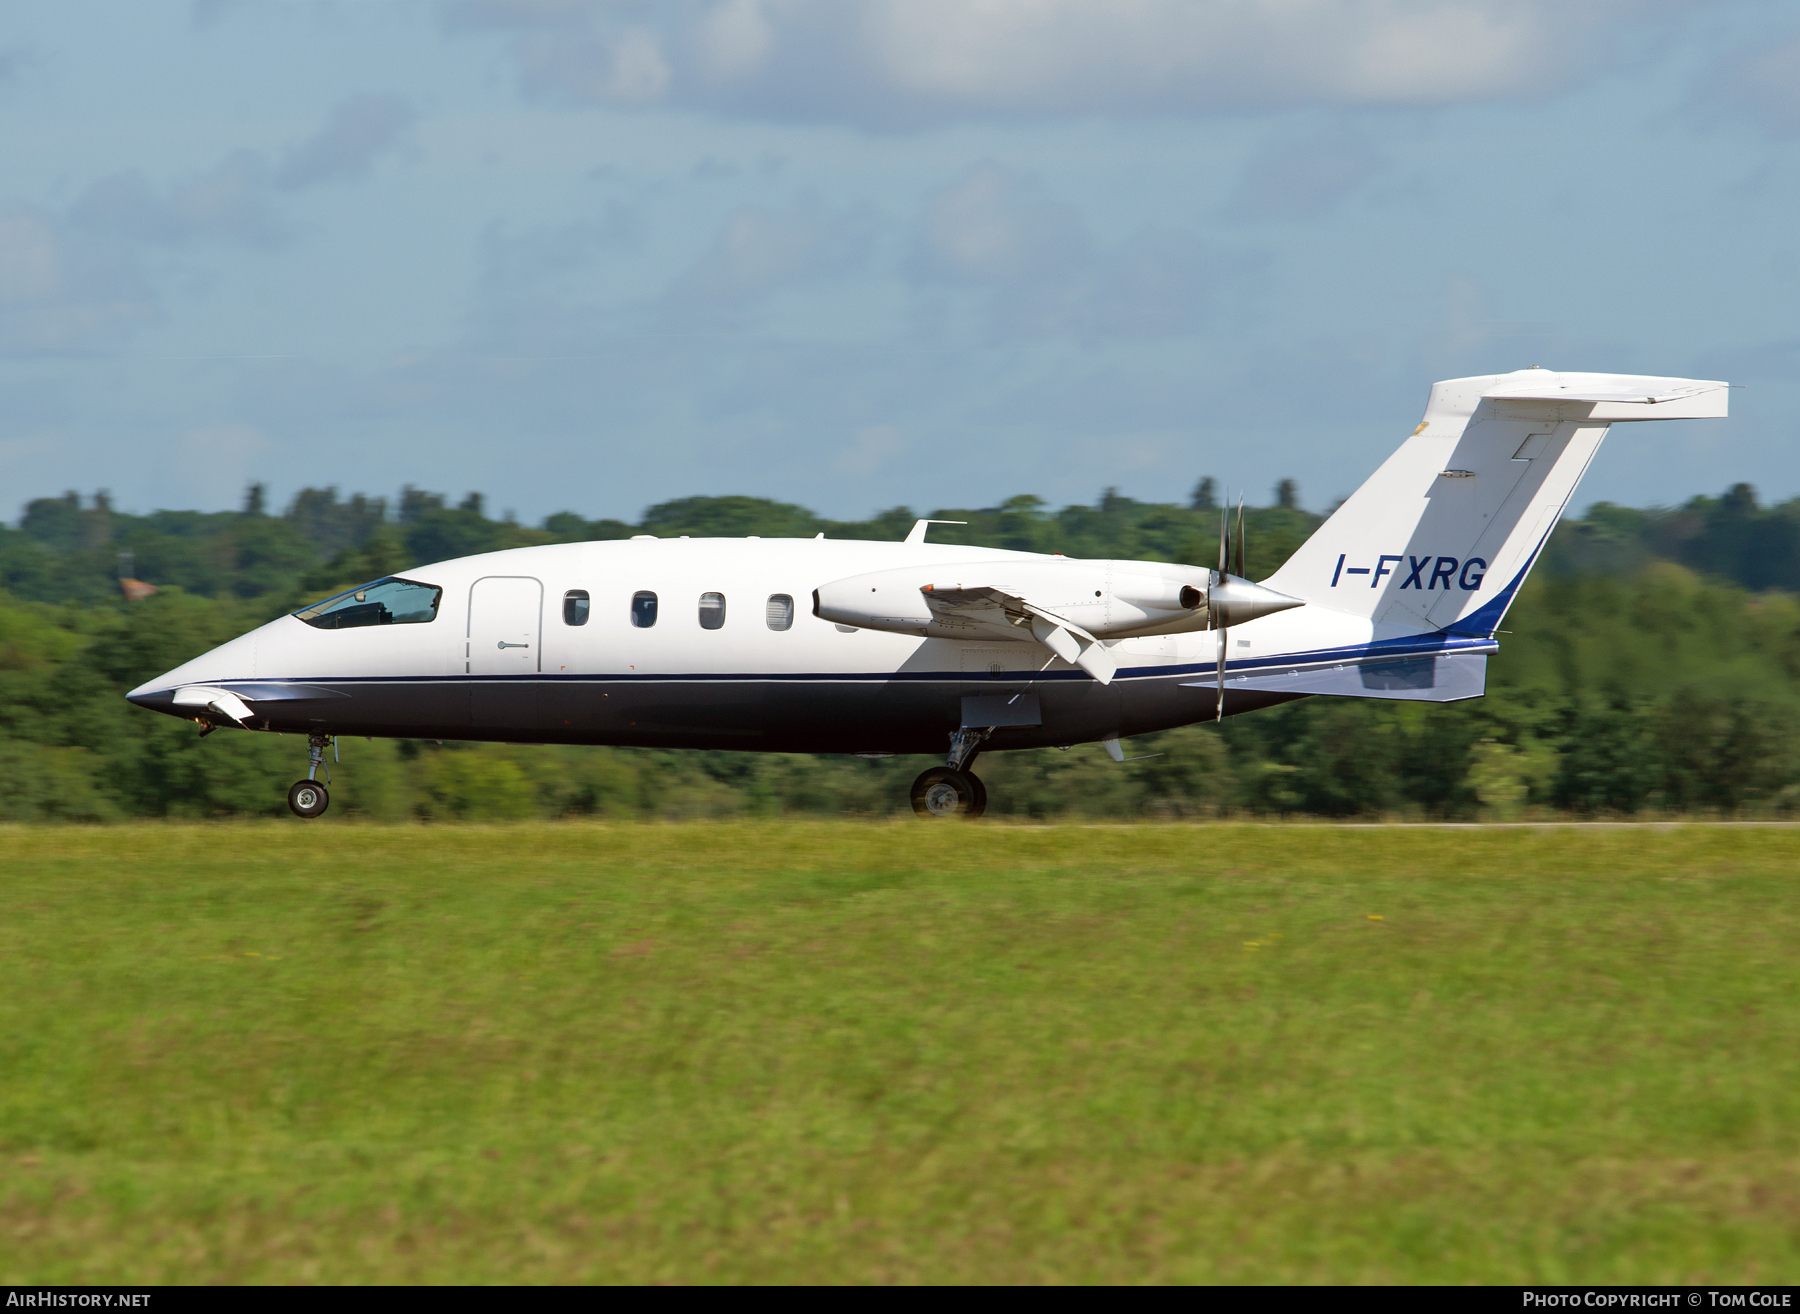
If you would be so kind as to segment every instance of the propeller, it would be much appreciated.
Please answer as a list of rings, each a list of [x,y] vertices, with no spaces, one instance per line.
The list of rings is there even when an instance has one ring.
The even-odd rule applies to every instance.
[[[1217,677],[1218,695],[1215,722],[1223,722],[1225,680],[1229,642],[1229,624],[1223,624],[1217,630]],[[1228,504],[1221,512],[1220,558],[1217,585],[1226,585],[1228,561],[1233,556],[1229,531],[1230,513]],[[1241,579],[1245,569],[1244,495],[1240,494],[1237,516],[1234,569],[1230,573]],[[1220,607],[1220,615],[1229,617],[1229,610]]]
[[[1223,714],[1229,626],[1220,626],[1217,631],[1217,682],[1218,692],[1215,721],[1222,722]],[[1216,584],[1223,584],[1227,576],[1229,560],[1229,505],[1221,509],[1219,564]]]

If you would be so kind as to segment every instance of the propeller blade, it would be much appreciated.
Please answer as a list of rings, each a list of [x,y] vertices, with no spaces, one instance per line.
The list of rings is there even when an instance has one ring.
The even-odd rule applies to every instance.
[[[1221,626],[1216,630],[1217,638],[1217,699],[1215,721],[1222,722],[1224,699],[1228,627]],[[1229,502],[1221,508],[1220,553],[1218,576],[1218,584],[1225,584],[1229,561]]]
[[[1235,562],[1236,568],[1234,574],[1243,577],[1245,572],[1245,540],[1244,517],[1244,498],[1241,492],[1237,513],[1237,529],[1235,549]]]
[[[1227,644],[1229,629],[1223,628],[1217,631],[1218,639],[1217,662],[1217,679],[1218,691],[1215,721],[1222,722],[1224,702]]]

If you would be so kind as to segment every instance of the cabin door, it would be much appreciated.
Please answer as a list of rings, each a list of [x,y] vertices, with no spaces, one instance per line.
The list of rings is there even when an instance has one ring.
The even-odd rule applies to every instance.
[[[529,577],[488,577],[477,581],[471,591],[467,648],[467,671],[470,682],[472,726],[530,732],[536,728],[536,679],[541,668],[540,646],[543,588],[539,580]]]

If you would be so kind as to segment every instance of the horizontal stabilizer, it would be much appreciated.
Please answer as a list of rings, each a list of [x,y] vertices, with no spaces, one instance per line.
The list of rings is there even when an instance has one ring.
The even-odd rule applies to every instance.
[[[1482,654],[1430,654],[1387,660],[1308,668],[1289,668],[1245,673],[1226,677],[1225,690],[1436,702],[1447,702],[1483,696],[1485,690],[1486,656]],[[1217,685],[1214,680],[1187,683],[1184,687],[1215,689]]]
[[[1700,396],[1709,392],[1725,390],[1729,385],[1722,382],[1699,382],[1688,385],[1647,390],[1594,390],[1533,387],[1495,389],[1482,394],[1485,398],[1503,401],[1528,401],[1654,405],[1670,403]]]

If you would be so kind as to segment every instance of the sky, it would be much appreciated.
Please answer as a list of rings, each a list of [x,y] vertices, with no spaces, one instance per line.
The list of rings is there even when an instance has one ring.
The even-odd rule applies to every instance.
[[[236,507],[253,480],[280,506],[306,485],[393,496],[403,484],[487,500],[529,523],[560,510],[630,519],[669,497],[742,492],[855,519],[889,506],[984,506],[1026,491],[1061,506],[1113,488],[1144,501],[1184,500],[1202,475],[1262,503],[1285,476],[1315,510],[1346,496],[1414,428],[1433,380],[1537,366],[1730,380],[1732,419],[1615,427],[1576,498],[1652,506],[1748,480],[1772,501],[1800,491],[1800,6],[1726,0],[1183,0],[11,0],[0,12],[0,516],[39,496],[107,489],[121,510]]]

